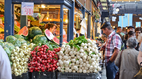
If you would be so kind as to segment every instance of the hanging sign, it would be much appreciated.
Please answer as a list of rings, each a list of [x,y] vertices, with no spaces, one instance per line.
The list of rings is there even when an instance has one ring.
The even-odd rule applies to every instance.
[[[21,15],[33,15],[34,3],[32,2],[22,2],[21,13]]]

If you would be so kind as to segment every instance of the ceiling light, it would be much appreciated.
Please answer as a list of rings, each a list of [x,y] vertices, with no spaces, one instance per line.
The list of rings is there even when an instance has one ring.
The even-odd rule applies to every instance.
[[[44,8],[45,8],[45,5],[42,4],[41,7]]]
[[[47,17],[46,19],[48,20],[50,18]]]
[[[124,2],[123,0],[121,1]]]
[[[68,23],[68,20],[66,18],[65,23]]]
[[[119,8],[116,8],[116,11],[119,12]]]
[[[116,2],[117,2],[117,1],[116,0]]]
[[[130,0],[129,1],[130,3]]]

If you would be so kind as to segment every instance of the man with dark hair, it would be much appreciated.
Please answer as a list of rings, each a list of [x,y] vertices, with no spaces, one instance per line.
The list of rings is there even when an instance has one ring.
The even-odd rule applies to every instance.
[[[136,48],[134,48],[138,51],[139,51],[140,41],[138,38],[141,33],[141,27],[139,27],[135,29],[135,34],[137,41],[138,39],[138,44]]]
[[[117,30],[116,33],[119,34],[123,42],[124,39],[124,36],[121,34],[122,30],[120,26],[116,28],[118,29]]]
[[[128,26],[127,33],[130,31],[136,32],[135,31],[135,27],[133,26]],[[126,34],[125,36],[125,40],[126,42],[128,38],[128,34]]]
[[[122,41],[120,36],[117,34],[115,32],[112,28],[110,23],[108,22],[104,22],[106,23],[103,23],[101,28],[103,32],[103,33],[107,35],[107,40],[105,46],[105,57],[106,67],[106,71],[107,79],[114,79],[116,74],[118,70],[118,68],[114,63],[114,61],[118,53],[121,48]]]
[[[141,28],[139,27],[135,29],[135,34],[136,32],[135,36],[136,34],[136,39],[138,39],[138,37],[141,32]]]

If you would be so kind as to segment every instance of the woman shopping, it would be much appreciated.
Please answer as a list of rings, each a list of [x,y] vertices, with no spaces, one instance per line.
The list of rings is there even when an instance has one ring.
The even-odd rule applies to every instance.
[[[120,51],[118,54],[118,55],[115,60],[115,63],[118,67],[120,64],[119,73],[119,79],[134,79],[134,77],[137,73],[139,71],[140,67],[137,61],[137,57],[139,52],[134,48],[137,46],[137,42],[138,43],[136,38],[132,37],[130,37],[127,42],[126,45],[127,45],[127,49],[123,50],[125,51]],[[120,60],[121,57],[121,62]]]

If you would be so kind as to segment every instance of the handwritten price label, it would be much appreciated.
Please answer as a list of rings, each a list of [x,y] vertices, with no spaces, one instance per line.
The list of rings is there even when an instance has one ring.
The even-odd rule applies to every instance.
[[[22,8],[21,6],[22,10],[21,12],[23,12],[20,14],[25,15],[33,15],[33,13],[34,3],[30,2],[22,2]]]

